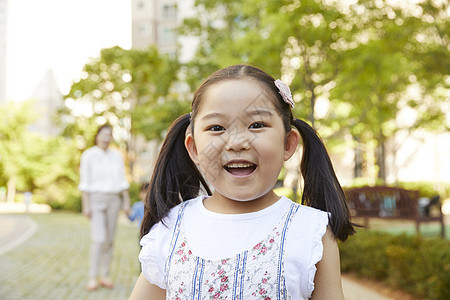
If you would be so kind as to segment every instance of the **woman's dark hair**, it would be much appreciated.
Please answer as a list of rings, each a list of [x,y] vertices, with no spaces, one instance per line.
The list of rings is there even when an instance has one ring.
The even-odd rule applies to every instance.
[[[97,138],[99,134],[103,129],[108,128],[112,131],[112,128],[110,124],[104,124],[100,126],[98,127],[100,128],[98,128],[94,137],[94,145],[97,145]]]
[[[192,103],[192,113],[179,117],[172,125],[163,143],[150,184],[150,189],[146,199],[144,220],[141,229],[141,237],[150,231],[152,226],[163,219],[171,208],[184,201],[197,197],[202,186],[209,195],[211,193],[206,182],[189,156],[184,144],[186,130],[190,126],[193,131],[195,119],[209,87],[216,83],[227,80],[246,79],[253,80],[261,86],[265,92],[271,95],[276,109],[282,119],[286,134],[295,126],[300,133],[303,141],[303,153],[300,169],[305,182],[302,197],[302,204],[317,208],[330,213],[330,226],[335,237],[343,241],[350,235],[354,233],[353,225],[350,221],[348,209],[343,191],[335,174],[330,158],[322,141],[313,128],[303,121],[294,118],[290,106],[283,101],[278,89],[274,83],[275,79],[260,69],[247,65],[235,65],[217,71],[210,75],[195,92]]]

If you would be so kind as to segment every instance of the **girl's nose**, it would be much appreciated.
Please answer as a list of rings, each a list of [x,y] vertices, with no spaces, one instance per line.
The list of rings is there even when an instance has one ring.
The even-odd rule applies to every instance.
[[[228,139],[225,148],[228,151],[244,151],[249,149],[250,147],[250,138],[248,135],[250,134],[245,131],[241,132],[235,132],[231,131],[228,135]]]

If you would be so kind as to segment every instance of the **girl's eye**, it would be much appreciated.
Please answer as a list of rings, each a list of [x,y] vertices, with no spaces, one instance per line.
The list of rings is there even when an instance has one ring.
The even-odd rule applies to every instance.
[[[252,124],[249,127],[249,128],[254,129],[259,129],[265,127],[265,124],[261,122],[256,122]]]
[[[219,125],[214,125],[208,128],[209,131],[216,131],[214,132],[225,130],[225,128]]]

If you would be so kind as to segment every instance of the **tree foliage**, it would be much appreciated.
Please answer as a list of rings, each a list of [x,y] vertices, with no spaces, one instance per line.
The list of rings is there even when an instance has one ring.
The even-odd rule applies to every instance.
[[[197,14],[184,22],[181,32],[199,37],[200,43],[195,59],[189,64],[190,84],[196,84],[214,70],[231,64],[246,63],[256,65],[291,85],[296,103],[295,116],[306,118],[325,136],[342,139],[348,132],[360,143],[377,143],[381,151],[377,161],[380,177],[384,177],[384,143],[391,138],[401,129],[413,130],[424,126],[432,130],[445,130],[445,102],[448,98],[449,71],[448,26],[448,4],[444,1],[427,0],[416,4],[378,0],[342,1],[323,0],[285,1],[230,0],[226,1],[196,0]],[[406,125],[398,123],[398,114],[406,105],[416,113],[416,119]],[[329,104],[328,114],[320,114],[316,111],[318,100]]]
[[[119,47],[113,47],[101,50],[101,55],[84,66],[82,77],[78,82],[74,83],[65,98],[66,110],[62,112],[62,119],[66,126],[65,135],[83,137],[92,135],[92,128],[107,122],[113,125],[119,140],[128,143],[132,135],[143,134],[147,139],[161,138],[161,128],[167,127],[175,116],[186,109],[186,104],[181,97],[172,88],[177,79],[178,63],[174,59],[159,54],[156,48],[152,47],[145,50],[125,50]],[[160,104],[164,104],[170,117],[162,116],[153,110],[159,110]],[[91,132],[85,132],[90,128]]]
[[[321,1],[258,1],[254,0],[240,1],[226,1],[216,5],[214,0],[196,1],[198,13],[195,17],[185,20],[183,32],[199,36],[200,44],[195,61],[189,64],[194,70],[191,75],[203,78],[213,70],[232,64],[247,63],[260,67],[275,77],[281,78],[290,85],[297,105],[295,112],[297,116],[308,118],[313,125],[316,118],[314,110],[317,98],[325,95],[332,86],[332,82],[338,73],[340,60],[339,53],[342,47],[351,36],[352,21],[347,14],[334,5]]]
[[[179,65],[176,60],[168,56],[161,55],[155,47],[151,47],[145,50],[132,49],[127,51],[119,47],[114,47],[101,50],[100,56],[84,66],[82,77],[79,81],[74,83],[65,98],[66,108],[61,111],[61,120],[65,127],[64,135],[72,137],[76,140],[79,149],[83,150],[92,145],[94,133],[99,124],[108,123],[112,125],[115,139],[126,153],[131,175],[134,176],[134,164],[137,156],[136,141],[138,135],[144,136],[147,140],[154,139],[162,139],[165,131],[178,116],[188,110],[189,105],[175,87],[178,82],[178,75]]]
[[[32,191],[37,198],[49,202],[60,202],[77,195],[76,184],[78,180],[74,164],[79,158],[79,152],[74,151],[74,145],[72,141],[59,136],[44,136],[29,130],[29,126],[36,120],[32,102],[12,103],[0,107],[0,150],[0,186],[6,186],[10,181],[14,181],[14,188],[20,191]]]
[[[339,106],[347,107],[343,115],[333,114],[342,126],[347,126],[355,140],[359,143],[356,147],[375,141],[377,149],[375,152],[379,178],[385,179],[385,143],[401,130],[411,131],[419,128],[423,128],[440,131],[445,130],[444,97],[438,95],[445,89],[449,88],[445,86],[445,70],[435,63],[428,64],[423,58],[436,51],[441,53],[440,59],[444,62],[448,62],[450,58],[447,52],[441,51],[448,38],[448,33],[441,36],[436,28],[444,26],[442,16],[446,7],[431,1],[426,1],[415,6],[397,6],[378,1],[360,1],[353,9],[353,17],[359,29],[354,38],[355,45],[342,54],[342,71],[336,79],[336,86],[331,92],[332,112],[340,112]],[[406,117],[399,117],[399,113],[407,108],[411,113]],[[436,14],[440,11],[441,21],[430,16],[430,10]],[[434,61],[439,61],[439,57],[434,57]]]

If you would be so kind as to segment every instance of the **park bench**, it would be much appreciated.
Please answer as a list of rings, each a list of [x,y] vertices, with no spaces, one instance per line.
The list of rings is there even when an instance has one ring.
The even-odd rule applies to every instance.
[[[440,222],[441,228],[441,236],[445,237],[445,230],[443,216],[441,209],[441,204],[438,196],[429,199],[428,203],[424,205],[419,200],[419,195],[418,191],[408,190],[396,187],[380,186],[371,187],[366,185],[365,187],[351,188],[344,190],[352,218],[364,218],[364,226],[368,227],[368,220],[371,218],[394,219],[402,219],[415,221],[417,234],[420,234],[420,224],[424,222],[429,222],[436,221]]]

